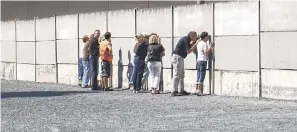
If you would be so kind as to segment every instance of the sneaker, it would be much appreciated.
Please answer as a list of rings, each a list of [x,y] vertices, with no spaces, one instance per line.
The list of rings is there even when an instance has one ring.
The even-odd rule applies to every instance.
[[[178,96],[178,92],[176,91],[172,92],[171,93],[172,98],[174,96]]]
[[[108,88],[104,88],[106,89],[103,89],[103,91],[113,91],[113,89]]]
[[[86,86],[82,86],[82,88],[89,88],[88,84],[84,85]]]
[[[97,91],[103,89],[99,86],[95,87],[97,88],[92,87],[93,92],[94,91]]]
[[[82,84],[82,80],[80,78],[78,81],[78,86],[80,86],[81,88]]]
[[[203,96],[203,92],[200,90],[198,90],[196,94],[198,95],[196,96]]]
[[[191,94],[185,91],[181,91],[183,92],[180,92],[180,94],[185,95],[189,95]]]
[[[135,94],[139,93],[139,91],[133,90],[133,93],[137,93]]]

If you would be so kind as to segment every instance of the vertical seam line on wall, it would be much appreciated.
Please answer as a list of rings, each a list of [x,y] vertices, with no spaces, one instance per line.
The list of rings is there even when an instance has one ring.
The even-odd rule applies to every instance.
[[[172,50],[171,51],[171,56],[173,54],[174,46],[174,6],[171,6],[171,10],[172,20],[171,18],[172,24],[171,22],[172,25],[171,30],[172,28],[171,39],[172,41],[171,46]],[[171,63],[171,80],[173,77],[173,66]]]
[[[34,17],[34,65],[35,79],[34,77],[35,82],[37,81],[36,77],[37,79],[36,75],[37,77],[36,72],[37,74],[36,69],[36,17]]]
[[[262,77],[261,70],[261,10],[260,12],[261,8],[261,1],[259,0],[258,3],[258,71],[259,69],[258,73],[259,72],[258,76],[259,76],[259,99],[262,98],[262,80],[261,75]]]
[[[18,63],[17,58],[17,20],[18,20],[16,17],[15,22],[15,79],[18,80],[17,75],[17,61]]]
[[[58,70],[57,57],[58,59],[57,54],[57,15],[54,15],[55,19],[55,61],[56,75],[56,83],[58,83]]]
[[[212,81],[211,84],[211,93],[209,94],[214,94],[215,86],[215,47],[213,47],[213,51],[211,52],[213,52],[212,57],[212,67],[211,74],[212,72],[211,78],[212,76],[211,81]],[[212,3],[212,11],[213,9],[212,14],[213,12],[212,16],[213,14],[212,18],[213,16],[213,36],[212,38],[214,43],[215,41],[215,3]]]
[[[77,65],[79,68],[79,64],[80,52],[80,47],[79,43],[80,39],[79,34],[79,12],[77,15],[77,45],[78,43],[77,47],[78,49],[76,50],[78,50],[77,54],[78,52],[77,59]]]

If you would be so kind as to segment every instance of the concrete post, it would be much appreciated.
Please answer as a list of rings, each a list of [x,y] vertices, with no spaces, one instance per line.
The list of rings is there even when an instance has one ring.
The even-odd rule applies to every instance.
[[[58,68],[57,57],[58,59],[57,54],[57,15],[54,15],[55,21],[55,61],[56,75],[56,83],[60,82],[58,80]]]
[[[212,55],[212,59],[211,62],[212,60],[211,75],[211,81],[210,94],[212,95],[214,94],[215,80],[215,47],[213,47]],[[213,23],[213,34],[212,41],[215,42],[215,5],[216,4],[212,3],[212,7]]]
[[[17,74],[18,76],[17,71],[17,64],[18,66],[17,59],[17,21],[20,19],[16,18],[15,21],[15,80],[17,80]]]
[[[37,74],[36,69],[36,18],[38,17],[34,17],[34,69],[35,75],[34,73],[35,77],[34,80],[35,78],[35,83],[37,81],[36,76],[36,72]]]
[[[259,26],[258,33],[258,67],[259,83],[259,99],[263,98],[262,97],[262,80],[261,75],[262,77],[261,70],[261,15],[260,17],[261,11],[260,13],[261,9],[261,1],[259,0],[258,3],[258,28]]]

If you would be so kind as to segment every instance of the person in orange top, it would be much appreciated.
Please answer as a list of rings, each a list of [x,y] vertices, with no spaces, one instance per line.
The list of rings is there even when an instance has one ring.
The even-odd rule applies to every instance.
[[[101,81],[103,88],[104,91],[112,91],[112,89],[109,89],[108,86],[108,81],[110,77],[111,71],[111,65],[113,57],[112,52],[111,36],[110,32],[106,32],[104,35],[104,39],[100,44],[100,57],[102,61],[101,66],[101,76],[102,80]]]

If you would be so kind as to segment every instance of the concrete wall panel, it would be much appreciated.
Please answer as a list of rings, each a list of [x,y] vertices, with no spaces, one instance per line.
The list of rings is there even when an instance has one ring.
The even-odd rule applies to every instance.
[[[197,70],[185,70],[185,76],[184,80],[185,86],[185,90],[188,92],[194,93],[196,89],[196,84],[197,74]],[[204,82],[204,89],[203,93],[205,94],[209,94],[209,71],[206,71],[206,74]]]
[[[15,42],[1,42],[1,61],[15,62],[15,58],[16,54],[15,49]]]
[[[215,87],[215,91],[216,95],[234,96],[251,97],[258,97],[259,90],[258,85],[258,73],[256,72],[240,72],[220,71],[216,71],[215,74],[215,81],[216,79]]]
[[[59,83],[73,85],[77,85],[78,81],[77,79],[78,75],[78,70],[77,65],[67,64],[58,64],[58,77]]]
[[[78,21],[77,14],[73,14],[75,15],[67,15],[61,16],[57,16],[57,23],[56,21],[57,27],[57,39],[70,39],[77,38],[78,32],[78,23],[77,23]]]
[[[82,38],[83,36],[84,35],[92,33],[97,29],[101,31],[101,35],[103,35],[106,31],[106,13],[104,12],[94,12],[96,13],[92,13],[80,14],[79,17],[79,37]],[[77,34],[76,35],[77,37]]]
[[[69,12],[69,8],[68,1],[27,1],[27,19],[33,19],[35,17],[43,18],[45,17],[54,16],[54,14],[61,15],[68,14]]]
[[[72,39],[74,40],[58,40],[57,43],[57,54],[58,58],[57,59],[58,63],[77,63],[78,59],[78,43],[76,39]]]
[[[55,64],[55,42],[53,41],[40,41],[42,42],[37,42],[36,45],[36,63],[39,64]]]
[[[164,80],[163,85],[164,85],[163,90],[165,92],[171,92],[172,85],[171,70],[172,69],[163,69],[163,82]]]
[[[55,65],[36,65],[36,81],[39,82],[54,82],[52,83],[56,82],[56,70]]]
[[[44,40],[55,40],[55,18],[53,17],[47,17],[49,18],[37,19],[36,20],[36,39],[37,41]]]
[[[17,67],[17,78],[18,80],[31,81],[35,81],[35,70],[34,72],[35,68],[34,65],[24,64],[18,64]]]
[[[281,70],[262,70],[262,79],[263,97],[270,98],[278,99],[295,100],[297,99],[297,71]]]
[[[215,4],[215,34],[218,35],[253,35],[258,34],[258,6],[257,2],[237,2],[235,3],[219,3]]]
[[[296,9],[297,5],[297,1],[292,1],[287,0],[285,1],[261,1],[261,30],[264,31],[278,31],[293,30],[297,30],[297,23],[296,25],[297,17],[297,11]]]
[[[171,64],[172,48],[172,39],[170,38],[161,38],[161,43],[165,49],[165,56],[163,56],[162,61],[163,67],[166,68],[171,68]]]
[[[129,60],[130,58],[130,63],[133,63],[133,59],[134,55],[135,55],[133,51],[134,43],[134,38],[114,38],[112,39],[113,49],[113,64],[116,64],[117,66],[119,60],[122,60],[122,64],[124,65],[128,65],[129,64]]]
[[[208,5],[194,5],[178,7],[174,8],[174,35],[175,37],[179,37],[187,35],[189,31],[196,31],[199,35],[200,33],[201,32],[206,31],[210,34],[213,34],[213,22],[212,5],[206,4]]]
[[[110,31],[112,33],[112,37],[134,37],[135,33],[135,19],[134,10],[132,9],[128,10],[122,10],[112,11],[108,12],[108,31]]]
[[[215,52],[216,56],[216,69],[231,70],[238,70],[257,71],[258,69],[258,37],[256,36],[231,36],[229,37],[217,37],[215,38],[216,42]]]
[[[142,9],[137,11],[137,33],[142,33],[146,34],[155,33],[159,34],[162,37],[171,37],[172,27],[172,17],[171,8],[162,8],[158,9],[158,8],[156,9]]]
[[[1,21],[1,41],[15,41],[15,21]]]
[[[11,80],[15,80],[15,63],[9,63],[1,62],[1,73],[0,71],[1,75],[1,79]]]
[[[297,69],[297,58],[296,60],[297,54],[297,32],[270,32],[268,33],[261,33],[261,58],[262,68],[269,68],[288,69]]]
[[[34,42],[17,42],[17,62],[20,63],[29,63],[34,64],[34,63],[35,55],[34,57],[35,47]]]
[[[34,41],[35,38],[34,33],[34,20],[24,20],[22,21],[17,21],[16,24],[17,24],[16,27],[17,27],[16,31],[17,37],[17,41]]]

